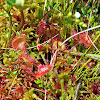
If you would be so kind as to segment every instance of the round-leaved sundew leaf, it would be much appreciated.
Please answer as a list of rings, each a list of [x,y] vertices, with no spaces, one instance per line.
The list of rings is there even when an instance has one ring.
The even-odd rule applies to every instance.
[[[26,52],[26,46],[25,48],[26,42],[26,37],[23,35],[19,35],[17,36],[12,40],[11,44],[13,48],[13,49],[20,50]]]
[[[78,41],[79,37],[79,35],[77,35],[73,37],[75,41]],[[77,30],[76,32],[75,27],[72,31],[72,35],[73,35],[77,34]]]
[[[36,30],[38,35],[46,34],[47,30],[48,27],[49,29],[49,27],[46,22],[47,21],[40,21],[38,25],[37,26],[37,30]]]
[[[37,78],[41,77],[47,73],[52,69],[52,65],[48,64],[49,65],[44,65],[40,64],[36,67],[38,67],[38,71],[34,74],[34,77]]]
[[[87,34],[85,33],[81,33],[80,36],[80,42],[84,44],[86,48],[87,47],[88,47],[92,44]]]

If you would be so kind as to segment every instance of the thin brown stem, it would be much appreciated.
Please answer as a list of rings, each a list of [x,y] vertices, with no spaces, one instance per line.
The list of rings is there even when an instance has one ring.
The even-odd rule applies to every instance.
[[[24,15],[23,10],[19,11],[21,12],[21,22],[19,27],[18,30],[19,32],[21,30],[24,24]]]
[[[88,4],[90,1],[91,0],[88,0],[84,7],[85,8]]]
[[[73,100],[76,100],[77,98],[80,86],[81,86],[82,78],[81,78],[76,88],[75,94]]]

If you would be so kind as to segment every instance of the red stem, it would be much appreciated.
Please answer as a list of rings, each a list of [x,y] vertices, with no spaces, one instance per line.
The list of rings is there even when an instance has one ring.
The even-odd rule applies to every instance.
[[[80,41],[74,45],[69,51],[67,54],[66,58],[67,60],[68,55],[69,55],[73,48],[82,43]]]

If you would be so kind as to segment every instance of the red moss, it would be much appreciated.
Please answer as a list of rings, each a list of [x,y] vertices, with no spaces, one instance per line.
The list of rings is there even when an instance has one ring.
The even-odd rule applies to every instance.
[[[93,83],[92,86],[92,90],[94,94],[96,94],[100,95],[100,83],[97,81]]]
[[[33,69],[25,65],[21,65],[21,68],[30,76],[35,76],[32,74],[35,74],[31,71],[33,71]]]
[[[24,92],[24,88],[21,86],[17,86],[17,88],[15,90],[16,93],[20,93],[23,94]]]

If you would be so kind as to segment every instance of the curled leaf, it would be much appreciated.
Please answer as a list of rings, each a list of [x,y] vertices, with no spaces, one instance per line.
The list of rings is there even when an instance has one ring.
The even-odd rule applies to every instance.
[[[52,65],[48,64],[49,65],[44,65],[40,64],[36,67],[38,67],[38,72],[37,72],[33,75],[37,78],[41,77],[47,73],[52,69]]]
[[[11,44],[13,48],[17,50],[21,50],[25,52],[26,52],[26,46],[25,48],[26,41],[26,37],[23,35],[19,35],[17,36],[12,40]]]

